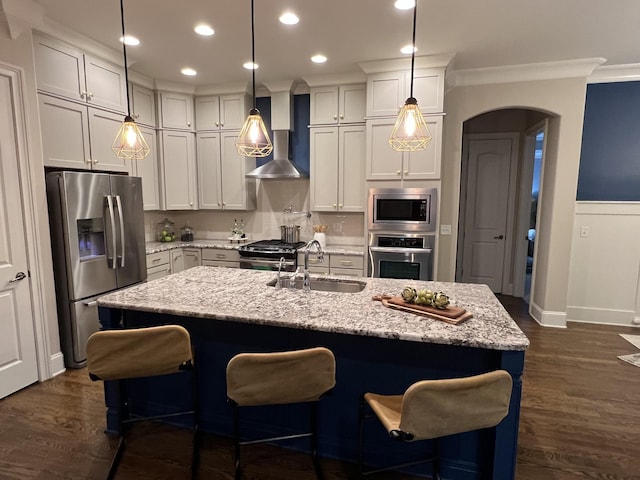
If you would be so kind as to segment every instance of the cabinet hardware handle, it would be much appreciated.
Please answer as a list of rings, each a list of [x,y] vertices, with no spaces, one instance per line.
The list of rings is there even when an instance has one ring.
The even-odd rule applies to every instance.
[[[94,95],[92,92],[88,92],[87,97],[88,95],[88,99],[92,99]]]
[[[217,254],[215,255],[217,259],[218,258],[222,259],[226,258],[226,255],[222,254]]]
[[[337,205],[334,203],[332,205],[335,209]]]
[[[95,300],[91,301],[84,301],[82,302],[85,306],[90,307],[98,306],[97,305],[97,301]]]
[[[351,266],[354,263],[351,261],[342,260],[340,263],[341,263],[341,265]]]
[[[223,121],[222,123],[221,121],[220,126],[223,127],[224,125]]]
[[[344,119],[344,114],[341,114],[340,117],[340,119]]]
[[[401,175],[401,170],[397,170],[396,174],[399,175]]]
[[[193,202],[189,202],[189,205],[192,206],[193,206]]]
[[[215,122],[215,124],[218,128],[219,125],[220,127],[219,122]]]
[[[154,259],[153,258],[152,263],[157,263],[161,261],[161,259],[159,258],[155,258],[157,259]]]
[[[407,171],[406,169],[404,172],[405,175],[408,175],[409,173],[408,169]]]
[[[85,160],[85,163],[91,164],[92,162],[93,161],[89,158]]]
[[[222,202],[222,206],[226,206],[226,202]]]
[[[333,116],[334,120],[337,120],[338,116],[337,118],[337,115],[335,115]]]
[[[134,118],[138,119],[139,118],[139,114],[134,114]]]
[[[341,209],[343,206],[343,204],[338,204],[338,205]]]
[[[97,164],[98,162],[97,158],[96,160],[95,158],[93,161],[94,164]]]
[[[81,93],[80,91],[80,97],[84,99],[86,98],[87,93],[86,91],[82,91]]]

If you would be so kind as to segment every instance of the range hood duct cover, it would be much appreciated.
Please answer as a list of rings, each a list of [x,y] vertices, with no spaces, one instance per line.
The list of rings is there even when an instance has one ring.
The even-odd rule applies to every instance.
[[[277,130],[273,132],[273,160],[270,161],[246,174],[245,176],[250,178],[269,179],[273,179],[308,178],[308,175],[297,169],[295,165],[289,160],[289,130]]]

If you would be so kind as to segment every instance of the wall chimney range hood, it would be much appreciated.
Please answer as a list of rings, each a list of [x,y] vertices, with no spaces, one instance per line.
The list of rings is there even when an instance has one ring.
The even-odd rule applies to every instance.
[[[271,122],[273,147],[273,159],[248,173],[244,176],[251,178],[266,179],[285,179],[308,178],[308,174],[298,169],[292,162],[290,158],[290,134],[292,123],[293,114],[290,89],[290,81],[286,87],[286,91],[273,91],[277,89],[269,89],[271,92]]]

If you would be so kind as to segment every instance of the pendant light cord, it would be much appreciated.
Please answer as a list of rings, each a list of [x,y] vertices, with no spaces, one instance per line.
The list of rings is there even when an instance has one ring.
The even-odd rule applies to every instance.
[[[415,47],[416,39],[416,30],[417,4],[418,0],[414,0],[413,28],[412,49],[411,70],[410,93],[410,97],[413,98],[414,64],[416,45]]]
[[[127,59],[125,37],[125,26],[124,13],[123,0],[120,0],[121,22],[122,32],[123,54],[124,58],[125,80],[125,86],[127,102],[127,111],[128,117],[131,117],[129,90],[128,86],[129,84],[128,76]]]
[[[255,78],[255,72],[256,68],[255,59],[255,50],[254,27],[254,0],[251,0],[251,27],[252,49],[252,73],[253,105],[253,109],[256,110],[256,99]]]

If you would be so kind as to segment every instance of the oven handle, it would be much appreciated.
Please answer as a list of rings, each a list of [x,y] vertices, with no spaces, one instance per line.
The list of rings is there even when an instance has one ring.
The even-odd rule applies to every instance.
[[[256,265],[275,266],[279,266],[279,261],[273,260],[266,260],[258,259],[254,257],[241,257],[240,260],[241,263],[246,263]],[[295,259],[291,259],[285,261],[284,265],[290,266],[295,264]]]
[[[372,252],[389,253],[432,253],[433,249],[431,248],[402,248],[384,247],[380,247],[372,246],[369,247]]]

